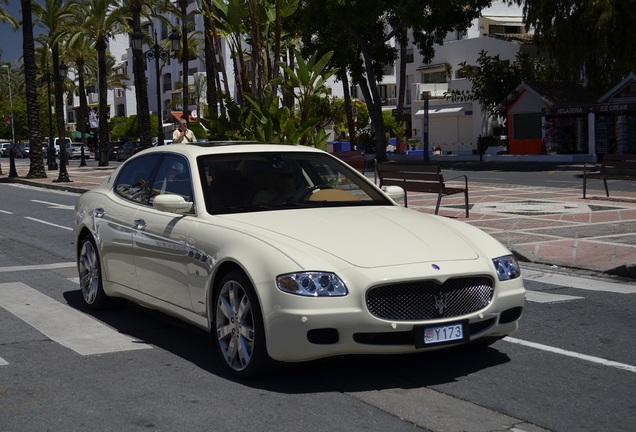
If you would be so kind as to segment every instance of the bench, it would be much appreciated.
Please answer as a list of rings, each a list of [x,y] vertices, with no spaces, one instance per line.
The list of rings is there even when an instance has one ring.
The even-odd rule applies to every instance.
[[[603,179],[606,195],[609,198],[609,193],[607,180],[636,180],[636,154],[606,154],[603,158],[599,172],[588,172],[588,164],[584,165],[583,186],[583,198],[586,199],[587,179]]]
[[[446,182],[441,172],[440,166],[432,165],[405,164],[390,162],[376,164],[376,173],[379,179],[379,186],[400,186],[405,190],[404,199],[405,207],[408,207],[407,198],[407,191],[418,192],[433,193],[437,193],[437,202],[434,214],[438,214],[442,197],[460,193],[464,193],[466,218],[469,218],[468,191],[468,185],[467,176],[463,175],[447,179],[447,181],[463,178],[464,187],[447,187]]]
[[[365,152],[360,150],[354,150],[352,151],[333,152],[332,155],[356,169],[362,172],[368,171],[373,169],[367,166],[367,160]]]

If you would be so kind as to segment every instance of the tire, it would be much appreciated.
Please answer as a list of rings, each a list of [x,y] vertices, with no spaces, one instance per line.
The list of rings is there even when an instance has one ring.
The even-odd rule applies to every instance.
[[[106,295],[103,289],[100,258],[94,239],[89,235],[82,238],[81,245],[77,260],[80,288],[85,305],[91,309],[96,310],[105,309],[114,306],[117,302],[112,298]]]
[[[212,323],[213,337],[222,362],[232,376],[243,379],[250,379],[263,375],[270,365],[271,361],[267,353],[262,313],[252,284],[242,272],[232,271],[223,277],[214,294],[214,315]]]

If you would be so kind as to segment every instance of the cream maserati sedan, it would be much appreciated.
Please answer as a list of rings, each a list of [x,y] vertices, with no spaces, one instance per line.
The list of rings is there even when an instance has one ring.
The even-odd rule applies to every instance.
[[[97,309],[112,306],[126,299],[184,320],[211,333],[220,357],[230,373],[241,378],[251,378],[267,370],[270,362],[296,362],[347,354],[391,354],[416,352],[468,344],[487,345],[515,331],[524,306],[525,291],[516,260],[504,246],[481,230],[459,221],[408,209],[396,203],[404,190],[394,186],[381,191],[370,179],[324,151],[303,146],[238,142],[177,144],[152,148],[132,156],[98,187],[81,195],[76,204],[74,236],[81,290],[86,306]]]

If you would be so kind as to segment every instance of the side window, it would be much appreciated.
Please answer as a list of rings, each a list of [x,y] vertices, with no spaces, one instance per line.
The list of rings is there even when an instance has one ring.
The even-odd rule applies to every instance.
[[[174,194],[181,195],[187,201],[191,201],[192,197],[192,184],[189,166],[185,158],[173,155],[167,155],[164,158],[158,170],[152,186],[153,197],[160,194]]]
[[[117,178],[114,188],[115,193],[122,197],[141,204],[148,205],[151,194],[151,183],[155,169],[162,155],[152,155],[150,156],[137,158],[124,165]]]

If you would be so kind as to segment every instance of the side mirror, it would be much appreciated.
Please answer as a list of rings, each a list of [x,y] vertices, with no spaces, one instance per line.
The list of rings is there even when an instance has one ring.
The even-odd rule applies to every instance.
[[[154,197],[153,206],[156,210],[173,213],[183,213],[190,212],[194,203],[185,201],[183,197],[179,195],[169,194],[162,194]]]
[[[405,194],[405,192],[403,188],[399,186],[384,186],[383,190],[391,199],[397,203],[403,202]]]

